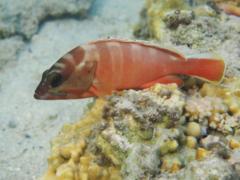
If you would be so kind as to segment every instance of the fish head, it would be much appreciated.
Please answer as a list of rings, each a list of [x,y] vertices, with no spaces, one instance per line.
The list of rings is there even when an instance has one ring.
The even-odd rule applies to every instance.
[[[86,59],[84,53],[85,55],[84,49],[80,47],[77,47],[65,55],[56,62],[51,68],[47,70],[42,74],[42,78],[40,82],[35,91],[34,97],[37,99],[49,100],[52,99],[77,99],[89,97],[93,97],[95,95],[89,91],[94,79],[96,68],[97,62],[93,60]]]

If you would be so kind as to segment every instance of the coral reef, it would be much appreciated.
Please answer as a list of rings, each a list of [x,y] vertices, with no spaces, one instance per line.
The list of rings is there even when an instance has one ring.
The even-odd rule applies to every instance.
[[[239,112],[240,108],[239,101],[240,95],[238,91],[240,79],[232,79],[230,80],[225,80],[223,84],[218,86],[206,83],[200,88],[194,86],[186,91],[180,90],[175,84],[163,85],[157,84],[150,88],[142,91],[128,90],[114,94],[104,99],[97,99],[95,103],[87,114],[83,120],[71,125],[66,125],[58,136],[52,142],[52,152],[49,158],[49,168],[43,179],[57,178],[62,179],[167,179],[182,179],[186,178],[201,179],[217,178],[215,179],[239,178],[239,167],[240,159],[235,157],[240,153],[240,116]]]
[[[37,31],[40,23],[47,18],[51,17],[52,18],[70,15],[82,16],[85,15],[91,4],[91,0],[76,0],[78,1],[68,0],[63,1],[55,0],[42,0],[44,1],[32,0],[19,1],[13,0],[2,0],[0,3],[0,11],[2,12],[0,16],[0,37],[3,38],[15,35],[20,35],[28,39]]]

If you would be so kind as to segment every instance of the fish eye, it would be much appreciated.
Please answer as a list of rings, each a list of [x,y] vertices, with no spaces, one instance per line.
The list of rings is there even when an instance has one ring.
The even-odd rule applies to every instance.
[[[63,83],[63,76],[61,74],[57,73],[53,73],[50,78],[50,83],[51,87],[55,88],[56,87],[57,87]]]

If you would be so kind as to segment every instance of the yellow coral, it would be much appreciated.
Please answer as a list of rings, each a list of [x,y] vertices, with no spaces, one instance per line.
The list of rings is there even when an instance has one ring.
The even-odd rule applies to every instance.
[[[77,123],[73,125],[65,125],[62,130],[59,136],[52,141],[52,153],[48,160],[49,166],[47,171],[42,179],[45,180],[51,180],[55,179],[62,180],[93,180],[98,179],[103,180],[114,179],[121,179],[120,172],[119,168],[112,166],[99,166],[96,162],[96,156],[86,150],[87,145],[85,139],[91,132],[94,125],[98,123],[102,116],[103,108],[105,104],[105,100],[101,99],[98,99],[95,104],[82,120]]]
[[[187,134],[190,136],[199,137],[201,134],[201,128],[200,124],[199,124],[195,122],[190,122],[189,124],[188,122],[187,129]]]
[[[187,136],[186,140],[186,144],[189,148],[193,148],[192,149],[196,147],[197,143],[197,139],[195,137],[191,136]]]
[[[234,139],[230,139],[229,144],[229,146],[231,149],[235,149],[240,148],[240,142],[238,142],[238,141]]]
[[[187,116],[189,116],[191,120],[197,121],[199,122],[207,120],[210,127],[219,131],[225,134],[233,133],[234,131],[238,129],[239,125],[240,105],[240,78],[231,78],[229,79],[225,79],[221,85],[217,85],[206,83],[203,86],[200,90],[201,96],[192,96],[188,98],[185,107]]]
[[[146,3],[147,14],[148,20],[149,32],[151,37],[153,38],[160,39],[162,38],[165,31],[164,28],[165,28],[165,24],[163,21],[163,17],[167,14],[165,13],[172,10],[181,9],[185,9],[187,5],[186,4],[184,0],[147,0]]]
[[[173,152],[176,151],[179,145],[177,141],[175,140],[167,140],[167,141],[163,143],[160,147],[160,152],[161,154],[165,154],[169,152]]]
[[[172,156],[164,158],[162,162],[161,169],[162,172],[166,172],[175,173],[180,170],[182,165],[181,164],[180,160],[178,158],[174,157],[170,157]]]
[[[120,157],[118,156],[116,151],[114,151],[114,148],[101,136],[100,135],[97,139],[97,144],[101,149],[104,154],[106,154],[107,157],[116,165],[120,165],[121,161]]]
[[[196,158],[197,160],[201,160],[205,158],[209,155],[210,151],[207,150],[203,148],[198,148],[196,152]]]
[[[229,109],[232,113],[236,115],[240,115],[240,79],[236,78],[231,78],[229,79],[225,79],[225,80],[222,87],[211,84],[205,83],[203,87],[201,88],[200,92],[203,96],[207,96],[218,97],[222,98],[227,105],[228,105]]]
[[[177,162],[174,162],[172,166],[170,171],[171,173],[175,173],[181,169],[181,164],[178,160]]]

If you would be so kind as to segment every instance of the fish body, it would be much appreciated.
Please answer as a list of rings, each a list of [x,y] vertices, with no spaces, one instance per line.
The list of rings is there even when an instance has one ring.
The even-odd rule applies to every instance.
[[[100,96],[112,93],[110,92],[126,89],[141,89],[149,87],[156,83],[175,83],[179,84],[183,82],[175,75],[180,74],[194,76],[211,81],[220,81],[224,74],[225,66],[223,60],[211,59],[199,59],[195,58],[187,59],[181,54],[169,49],[153,45],[146,44],[142,42],[132,41],[127,41],[116,39],[108,39],[104,40],[98,40],[75,48],[66,54],[61,58],[48,70],[43,73],[42,79],[35,92],[35,98],[40,99],[73,99]]]
[[[228,3],[220,3],[219,2],[218,7],[224,11],[226,13],[231,15],[240,16],[240,7],[239,7],[236,5]]]

